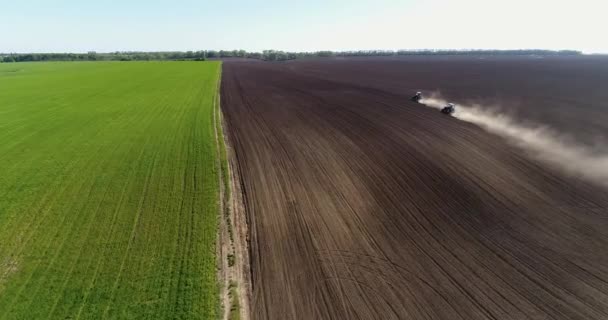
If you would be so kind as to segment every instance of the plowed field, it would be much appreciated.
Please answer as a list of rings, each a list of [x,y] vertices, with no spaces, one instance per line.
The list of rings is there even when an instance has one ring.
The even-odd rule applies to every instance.
[[[565,129],[584,139],[606,129],[600,104],[584,100],[590,95],[601,100],[607,72],[605,60],[478,60],[461,58],[453,59],[396,59],[299,61],[287,63],[225,62],[222,79],[222,105],[243,183],[244,198],[249,221],[253,287],[251,309],[255,319],[608,319],[608,194],[604,188],[529,157],[525,151],[476,126],[407,101],[415,89],[438,90],[457,99],[474,98],[500,100],[515,107],[513,111],[554,126],[573,125]]]

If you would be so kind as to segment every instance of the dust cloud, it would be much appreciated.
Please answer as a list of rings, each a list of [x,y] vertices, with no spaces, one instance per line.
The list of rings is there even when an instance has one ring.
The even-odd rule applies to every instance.
[[[456,103],[456,110],[452,115],[461,120],[475,124],[489,132],[502,136],[516,145],[526,150],[536,158],[565,170],[571,174],[578,175],[588,180],[608,186],[608,154],[598,148],[585,145],[578,143],[571,137],[545,125],[538,124],[524,123],[504,113],[499,106],[482,106],[478,104],[464,105]],[[434,93],[428,98],[421,100],[422,104],[428,107],[440,109],[449,103],[440,94]]]

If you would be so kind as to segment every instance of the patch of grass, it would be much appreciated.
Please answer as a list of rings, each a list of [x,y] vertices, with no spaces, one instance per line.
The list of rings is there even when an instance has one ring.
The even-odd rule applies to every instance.
[[[225,138],[223,135],[223,130],[220,129],[218,132],[219,142],[219,155],[222,174],[222,178],[224,186],[225,196],[226,202],[231,198],[230,177],[229,167],[228,162],[225,142]],[[216,115],[216,122],[221,129],[223,120],[222,116],[220,96],[218,95],[216,96],[217,101],[216,104],[218,109]],[[225,207],[228,208],[227,204]]]
[[[215,246],[219,199],[218,149],[213,125],[214,103],[220,69],[219,62],[136,62],[120,63],[105,62],[101,63],[20,63],[22,70],[9,77],[0,77],[0,231],[0,261],[10,261],[10,272],[0,271],[3,276],[0,288],[0,319],[36,319],[147,318],[212,319],[217,317],[218,305]],[[11,70],[10,64],[1,64],[0,72]]]
[[[232,320],[240,320],[240,307],[238,293],[237,288],[237,284],[235,281],[231,281],[229,287],[229,293],[231,301],[231,305],[229,319]]]
[[[222,177],[222,187],[224,192],[223,205],[227,228],[231,244],[234,244],[234,231],[230,216],[230,206],[231,192],[229,164],[227,154],[225,139],[222,128],[222,122],[223,124],[220,97],[218,94],[216,100],[217,109],[216,116],[216,122],[218,126],[218,136],[219,158]],[[222,79],[218,79],[218,87],[220,80]]]

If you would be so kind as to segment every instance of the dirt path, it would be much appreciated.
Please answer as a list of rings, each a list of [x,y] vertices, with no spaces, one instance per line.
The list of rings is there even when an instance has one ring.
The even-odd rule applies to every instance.
[[[238,303],[240,307],[240,320],[245,320],[250,319],[251,279],[250,260],[248,242],[248,222],[247,222],[242,189],[242,185],[240,172],[234,151],[231,145],[227,142],[226,146],[230,167],[230,172],[231,194],[229,215],[233,230],[233,244],[235,258],[234,265],[231,269],[232,271],[231,278],[238,286],[237,292],[238,294]],[[226,141],[230,141],[227,137]]]
[[[392,72],[399,64],[379,70],[378,65],[358,64],[319,65],[315,62],[293,64],[225,63],[222,84],[222,104],[242,181],[244,202],[249,220],[252,286],[251,316],[256,319],[608,319],[608,194],[605,190],[557,171],[527,157],[518,149],[477,127],[407,102],[408,97],[399,86],[381,85],[397,81],[400,75]],[[405,87],[420,88],[416,83],[405,83]]]
[[[220,106],[220,97],[217,97],[214,119],[219,158],[220,180],[220,210],[222,214],[219,223],[217,254],[218,260],[218,280],[220,284],[220,295],[222,310],[222,319],[228,320],[233,319],[248,320],[250,316],[250,299],[251,293],[250,270],[250,264],[247,238],[248,230],[243,200],[240,176],[236,159],[228,137]]]

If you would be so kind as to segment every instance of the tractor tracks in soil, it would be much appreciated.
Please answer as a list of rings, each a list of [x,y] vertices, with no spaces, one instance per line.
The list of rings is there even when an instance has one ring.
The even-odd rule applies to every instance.
[[[315,61],[280,63],[225,62],[221,89],[222,105],[229,137],[233,172],[241,179],[243,209],[246,214],[251,271],[251,319],[602,319],[608,318],[608,205],[608,191],[539,163],[501,138],[486,133],[480,128],[409,102],[410,92],[402,92],[402,87],[421,88],[439,74],[426,74],[415,65],[391,60]],[[449,65],[450,70],[461,68],[470,72],[486,72],[476,60],[466,65]],[[453,85],[466,88],[483,87],[480,76]],[[511,62],[505,61],[501,67],[513,78]],[[489,76],[495,76],[497,65],[487,70]],[[445,62],[437,62],[438,69],[446,68]]]

